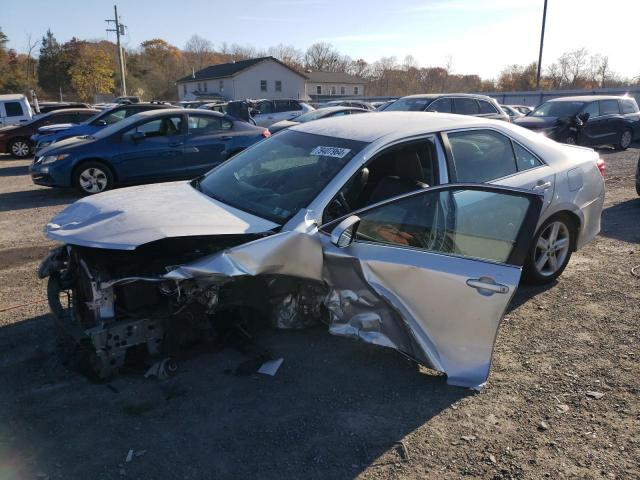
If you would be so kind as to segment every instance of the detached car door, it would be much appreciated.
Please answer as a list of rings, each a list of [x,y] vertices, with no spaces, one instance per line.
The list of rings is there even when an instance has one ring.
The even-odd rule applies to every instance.
[[[481,387],[486,381],[489,373],[494,342],[502,316],[518,285],[522,267],[542,206],[541,197],[533,192],[489,185],[449,184],[418,191],[368,207],[341,221],[337,220],[320,228],[326,234],[319,236],[324,250],[325,270],[332,289],[326,303],[331,315],[330,333],[362,339],[370,343],[393,348],[447,375],[449,384],[468,387]]]

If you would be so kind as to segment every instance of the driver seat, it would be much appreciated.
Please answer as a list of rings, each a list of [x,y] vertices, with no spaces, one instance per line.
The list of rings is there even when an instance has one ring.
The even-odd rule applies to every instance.
[[[430,186],[424,182],[424,175],[419,157],[416,151],[404,150],[399,152],[395,159],[395,176],[388,176],[380,180],[369,198],[368,204],[377,203],[387,199],[417,190]]]

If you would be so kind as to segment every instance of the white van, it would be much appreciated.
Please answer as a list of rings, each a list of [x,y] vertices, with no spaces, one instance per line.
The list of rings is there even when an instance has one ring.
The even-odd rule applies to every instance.
[[[4,95],[0,95],[0,127],[10,125],[27,123],[32,119],[34,115],[30,105],[25,95],[21,94],[8,94]]]

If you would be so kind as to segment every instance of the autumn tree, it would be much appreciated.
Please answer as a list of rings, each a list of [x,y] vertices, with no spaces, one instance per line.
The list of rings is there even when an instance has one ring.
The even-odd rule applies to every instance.
[[[87,44],[79,46],[78,55],[75,60],[69,71],[71,85],[78,97],[82,100],[87,101],[91,101],[96,94],[100,94],[112,93],[115,88],[114,73],[109,55],[102,49],[94,44]]]
[[[188,68],[199,70],[219,62],[214,49],[213,43],[206,39],[197,35],[193,35],[186,43],[183,52],[184,59]]]
[[[345,71],[352,61],[348,56],[341,55],[330,43],[324,42],[318,42],[311,45],[306,51],[304,58],[305,68],[318,71],[323,71],[334,72]]]
[[[66,61],[62,45],[59,44],[51,30],[47,30],[46,34],[42,38],[41,42],[38,66],[38,79],[40,87],[48,94],[57,96],[59,91],[64,90],[68,90],[70,86],[70,80],[68,72],[69,65]]]

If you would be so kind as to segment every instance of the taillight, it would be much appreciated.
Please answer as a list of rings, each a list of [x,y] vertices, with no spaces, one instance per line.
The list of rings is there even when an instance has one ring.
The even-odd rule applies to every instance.
[[[604,159],[603,159],[599,157],[596,161],[596,164],[602,176],[605,177],[605,171],[606,167]]]
[[[268,130],[266,129],[262,131],[262,136],[265,138],[267,138],[271,136],[271,132]]]

